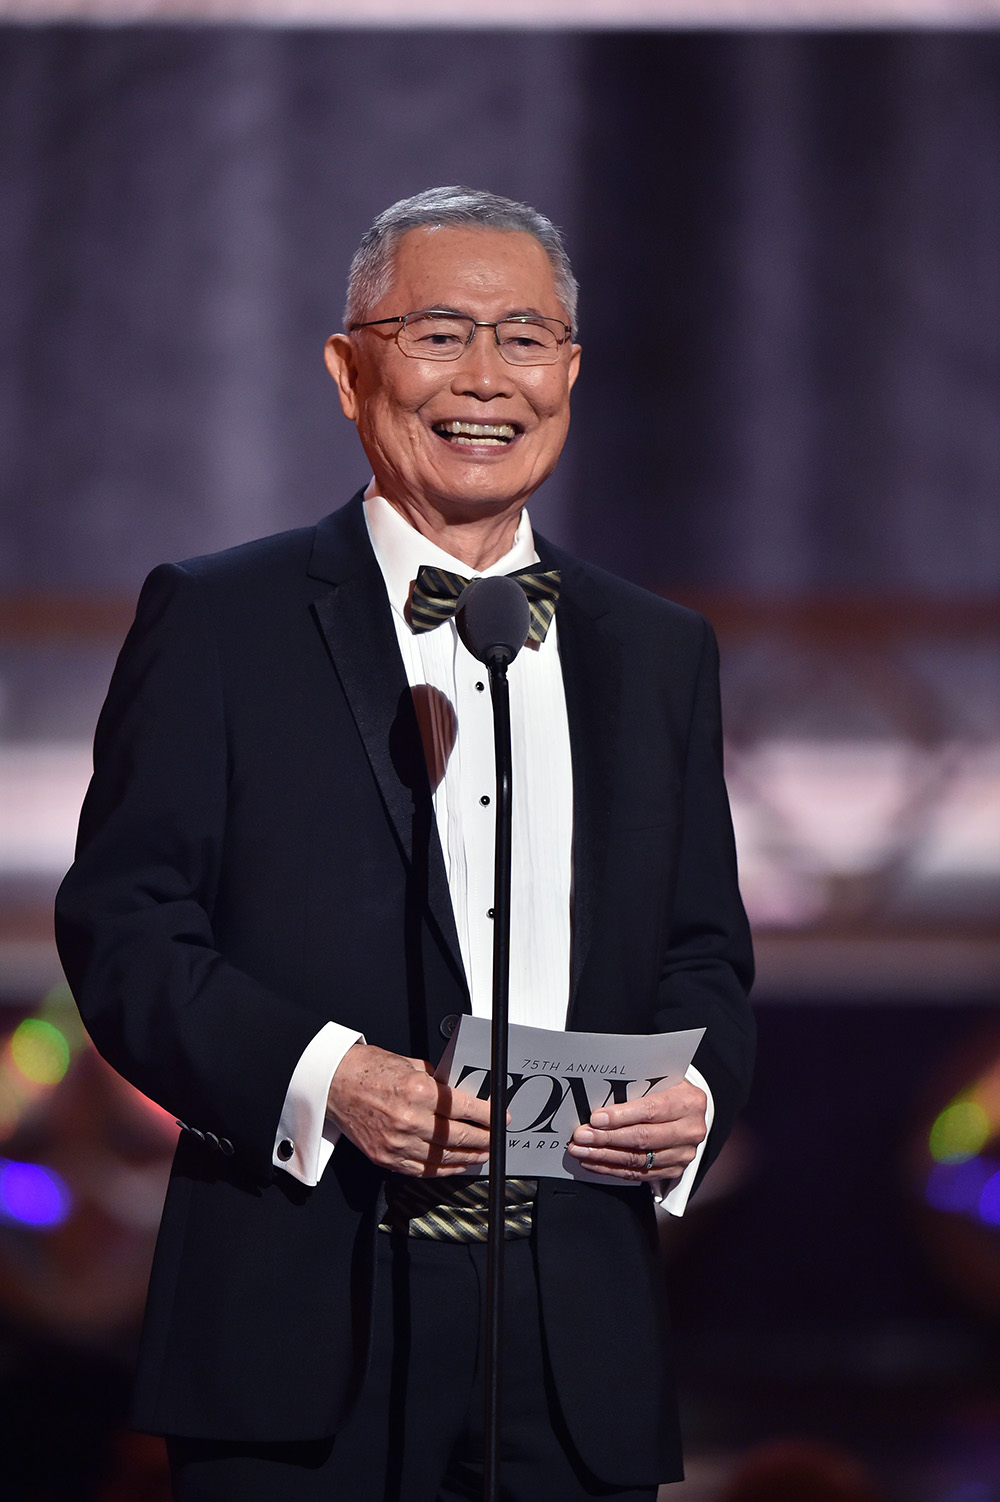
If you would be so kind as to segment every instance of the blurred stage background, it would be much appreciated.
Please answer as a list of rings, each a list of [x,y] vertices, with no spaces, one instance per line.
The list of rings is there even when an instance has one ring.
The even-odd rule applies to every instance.
[[[460,27],[76,25],[58,15],[195,15],[198,4],[29,3],[0,5],[0,332],[3,511],[0,520],[0,1471],[11,1498],[111,1502],[160,1496],[159,1448],[122,1432],[125,1389],[174,1124],[111,1076],[85,1043],[63,987],[50,933],[51,897],[70,856],[95,717],[143,575],[154,565],[318,518],[367,480],[366,465],[321,364],[323,338],[338,327],[346,265],[363,228],[387,202],[432,183],[469,182],[534,202],[564,227],[581,282],[584,361],[570,443],[558,474],[531,508],[540,531],[654,589],[706,610],[722,638],[729,773],[746,895],[760,950],[761,1069],[746,1120],[684,1223],[666,1228],[692,1478],[669,1496],[710,1502],[749,1447],[786,1435],[827,1441],[859,1456],[891,1502],[993,1502],[1000,1497],[1000,545],[1000,30],[978,27],[725,30],[748,7],[693,5],[704,26],[680,31],[669,3],[625,6],[631,28],[591,5],[589,27],[540,28],[541,8],[514,7],[521,28]],[[940,4],[912,13],[988,22],[997,6]],[[382,23],[418,13],[401,2],[370,11]],[[235,17],[237,0],[199,12]]]

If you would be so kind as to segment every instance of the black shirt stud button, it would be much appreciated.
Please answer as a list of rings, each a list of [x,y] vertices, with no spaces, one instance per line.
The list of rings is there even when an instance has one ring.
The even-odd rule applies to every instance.
[[[454,1033],[459,1023],[459,1016],[456,1014],[449,1014],[440,1020],[439,1029],[442,1036],[446,1039],[450,1039]]]
[[[294,1151],[294,1144],[288,1139],[283,1139],[278,1143],[277,1152],[278,1157],[285,1163],[292,1158]]]
[[[224,1137],[219,1140],[219,1149],[226,1157],[233,1157],[235,1150],[233,1144],[229,1139]]]

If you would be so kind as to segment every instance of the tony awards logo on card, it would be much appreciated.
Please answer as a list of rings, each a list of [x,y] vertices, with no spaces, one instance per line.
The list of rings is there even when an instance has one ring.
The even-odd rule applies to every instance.
[[[620,1104],[681,1082],[705,1029],[642,1036],[559,1032],[512,1024],[509,1029],[506,1106],[510,1116],[507,1135],[506,1173],[513,1175],[568,1177],[603,1183],[566,1152],[566,1146],[576,1127],[589,1121],[591,1113],[607,1105]],[[437,1077],[484,1100],[493,1099],[489,1020],[464,1015],[436,1071]]]

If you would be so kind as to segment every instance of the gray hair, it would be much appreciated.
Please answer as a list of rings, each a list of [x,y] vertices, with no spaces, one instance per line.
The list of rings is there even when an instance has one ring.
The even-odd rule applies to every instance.
[[[379,214],[363,237],[350,266],[344,327],[363,321],[366,314],[390,290],[395,252],[401,238],[412,229],[431,226],[477,227],[527,233],[535,238],[545,251],[553,271],[556,290],[565,307],[572,327],[576,326],[578,287],[560,231],[548,218],[530,206],[498,195],[457,185],[429,189],[399,201]]]

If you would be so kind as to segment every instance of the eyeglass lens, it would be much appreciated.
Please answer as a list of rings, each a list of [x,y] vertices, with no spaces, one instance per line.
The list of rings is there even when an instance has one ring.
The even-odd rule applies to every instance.
[[[400,346],[407,354],[424,359],[457,360],[477,329],[476,321],[466,316],[430,312],[407,316],[400,328],[398,337]],[[562,327],[542,320],[525,318],[501,321],[496,326],[496,338],[501,354],[509,363],[527,365],[556,362],[563,341]]]

